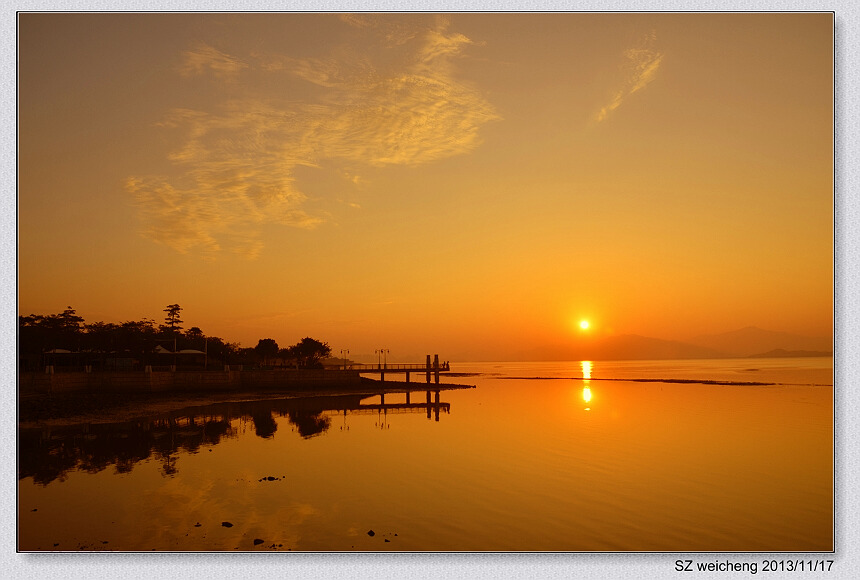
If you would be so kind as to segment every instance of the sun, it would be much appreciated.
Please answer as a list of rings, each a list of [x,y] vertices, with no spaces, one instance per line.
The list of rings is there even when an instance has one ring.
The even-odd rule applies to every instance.
[[[579,322],[579,326],[582,330],[586,330],[588,329],[590,325],[589,321],[585,320],[583,320]]]

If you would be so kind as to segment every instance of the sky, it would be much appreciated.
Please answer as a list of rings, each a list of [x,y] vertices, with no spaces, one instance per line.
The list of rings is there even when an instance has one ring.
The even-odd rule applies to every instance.
[[[551,14],[210,14],[22,14],[18,18],[18,313],[58,313],[70,305],[88,322],[163,319],[165,305],[180,303],[185,324],[249,347],[268,337],[287,347],[308,335],[356,355],[388,348],[391,358],[421,361],[427,352],[452,360],[504,360],[525,352],[559,349],[587,337],[633,334],[676,340],[752,326],[810,336],[830,336],[833,322],[833,26],[831,13]]]

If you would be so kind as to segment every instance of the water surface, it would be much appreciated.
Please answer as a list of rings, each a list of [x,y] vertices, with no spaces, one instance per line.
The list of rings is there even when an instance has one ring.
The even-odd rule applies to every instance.
[[[23,550],[344,550],[783,551],[829,551],[833,545],[833,412],[832,363],[830,358],[566,363],[481,363],[452,365],[452,370],[469,374],[444,380],[477,385],[476,389],[433,392],[418,391],[383,395],[217,404],[124,423],[22,431],[19,435],[19,548]]]

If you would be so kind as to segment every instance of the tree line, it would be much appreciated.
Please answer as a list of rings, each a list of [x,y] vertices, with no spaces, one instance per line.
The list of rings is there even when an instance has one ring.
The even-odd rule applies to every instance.
[[[205,353],[205,364],[210,368],[216,368],[220,365],[273,366],[290,366],[298,368],[322,368],[322,360],[331,354],[329,344],[307,337],[290,347],[280,348],[275,340],[270,338],[260,339],[254,348],[246,348],[217,336],[206,335],[199,327],[183,328],[181,316],[182,306],[173,303],[164,308],[165,319],[160,325],[150,318],[119,323],[94,322],[88,323],[70,306],[59,314],[19,316],[18,348],[21,370],[39,370],[47,364],[116,368],[120,359],[125,366],[134,368],[165,363],[165,356],[184,350],[193,350]]]

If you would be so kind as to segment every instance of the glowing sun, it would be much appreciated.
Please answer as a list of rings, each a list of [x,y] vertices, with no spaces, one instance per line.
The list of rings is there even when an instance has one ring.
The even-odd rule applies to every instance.
[[[588,321],[586,320],[582,320],[581,322],[580,320],[579,326],[582,330],[586,330],[588,329],[590,325]]]

